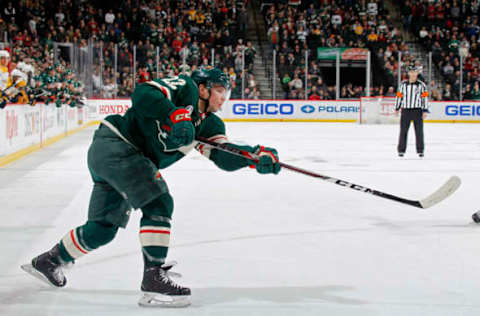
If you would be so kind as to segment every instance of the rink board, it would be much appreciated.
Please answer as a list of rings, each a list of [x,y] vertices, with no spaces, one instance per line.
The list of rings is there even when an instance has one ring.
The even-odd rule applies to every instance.
[[[88,123],[87,108],[73,108],[65,105],[61,107],[57,107],[54,105],[37,104],[32,107],[27,105],[11,104],[0,111],[0,166],[1,166],[25,154],[38,149],[71,133],[80,128],[84,127]]]
[[[276,121],[293,122],[358,122],[360,107],[360,100],[328,100],[316,101],[310,100],[306,101],[288,100],[229,100],[218,113],[225,121],[239,121],[250,122],[255,121],[272,122]],[[480,123],[480,102],[474,101],[469,102],[451,101],[432,101],[430,105],[430,113],[425,122],[452,123]],[[123,114],[131,105],[130,99],[90,99],[88,103],[89,119],[98,121],[111,114]]]
[[[66,105],[58,108],[53,105],[38,104],[33,107],[22,105],[10,105],[0,111],[0,167],[18,158],[51,142],[63,137],[86,124],[96,124],[109,115],[116,114],[123,115],[131,106],[131,99],[89,99],[86,106],[82,108],[72,108]],[[233,122],[357,122],[360,112],[360,100],[324,100],[320,101],[274,100],[229,100],[218,114],[223,120]],[[480,102],[443,101],[445,102],[430,102],[430,113],[425,122],[444,123],[480,123]]]

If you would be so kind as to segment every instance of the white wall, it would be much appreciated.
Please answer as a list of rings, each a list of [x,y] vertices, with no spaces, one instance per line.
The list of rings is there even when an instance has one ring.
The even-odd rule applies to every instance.
[[[87,109],[71,108],[67,105],[58,108],[52,105],[37,104],[33,107],[26,105],[19,105],[13,104],[6,107],[0,111],[0,156],[7,155],[30,146],[44,143],[50,138],[64,134],[65,135],[70,131],[81,126],[87,122]]]

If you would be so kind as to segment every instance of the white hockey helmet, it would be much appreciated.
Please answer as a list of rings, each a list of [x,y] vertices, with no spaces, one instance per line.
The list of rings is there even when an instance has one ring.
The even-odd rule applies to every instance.
[[[10,53],[6,50],[0,50],[0,58],[4,57],[6,58],[10,58]]]
[[[16,67],[16,69],[18,69],[23,72],[26,73],[32,72],[32,74],[34,70],[33,66],[24,62],[19,62]]]
[[[28,73],[32,72],[31,73],[33,74],[35,70],[34,66],[30,64],[26,64],[25,72]]]
[[[20,62],[16,65],[16,68],[22,71],[24,71],[26,64],[22,61]]]
[[[12,69],[11,75],[12,79],[14,77],[19,77],[23,79],[24,80],[26,80],[28,77],[25,73],[20,70],[16,68],[13,71]]]

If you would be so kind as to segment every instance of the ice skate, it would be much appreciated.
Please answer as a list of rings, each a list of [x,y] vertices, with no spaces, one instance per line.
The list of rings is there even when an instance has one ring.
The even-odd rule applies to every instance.
[[[66,285],[66,279],[63,273],[61,260],[59,254],[59,245],[57,244],[50,250],[32,259],[31,263],[25,264],[21,266],[23,270],[40,280],[52,286],[57,287],[62,287]]]
[[[472,218],[475,223],[479,224],[480,222],[480,211],[477,212],[473,214],[472,213]]]
[[[170,277],[178,274],[169,271],[173,265],[166,264],[162,266],[153,266],[145,268],[141,288],[143,295],[138,304],[144,307],[185,307],[190,305],[190,296],[191,292],[189,288],[183,287],[175,283]]]

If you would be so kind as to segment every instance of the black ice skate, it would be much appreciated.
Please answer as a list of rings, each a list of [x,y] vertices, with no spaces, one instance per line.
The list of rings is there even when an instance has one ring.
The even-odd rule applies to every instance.
[[[59,245],[57,244],[50,250],[32,259],[31,263],[22,265],[21,268],[33,276],[55,287],[62,287],[66,285],[66,279],[63,273],[62,268],[62,263],[59,254]]]
[[[472,218],[475,223],[480,223],[480,211],[477,212],[473,214],[472,213]]]
[[[145,307],[185,307],[190,305],[190,296],[191,292],[189,288],[183,287],[175,283],[169,276],[178,274],[168,271],[173,265],[166,264],[162,266],[151,266],[145,268],[141,289],[143,293],[143,297],[139,301],[138,305]]]

